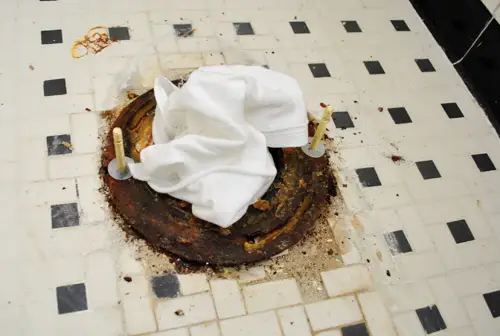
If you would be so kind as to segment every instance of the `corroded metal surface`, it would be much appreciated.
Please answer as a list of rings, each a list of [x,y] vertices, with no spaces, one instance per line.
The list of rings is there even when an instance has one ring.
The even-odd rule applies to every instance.
[[[176,199],[165,194],[158,194],[145,183],[132,179],[125,181],[114,181],[106,172],[107,165],[114,157],[112,138],[112,131],[107,136],[102,158],[102,174],[110,205],[114,212],[122,218],[125,225],[131,228],[155,247],[172,253],[186,260],[217,265],[231,265],[252,262],[268,258],[281,252],[299,241],[313,225],[328,204],[330,195],[335,190],[326,155],[318,159],[309,158],[298,148],[270,149],[278,170],[278,175],[269,190],[255,206],[249,208],[244,217],[227,229],[223,229],[193,216],[190,204]],[[138,162],[140,150],[151,143],[151,126],[155,105],[152,89],[134,100],[121,111],[111,128],[120,127],[124,130],[125,154]]]

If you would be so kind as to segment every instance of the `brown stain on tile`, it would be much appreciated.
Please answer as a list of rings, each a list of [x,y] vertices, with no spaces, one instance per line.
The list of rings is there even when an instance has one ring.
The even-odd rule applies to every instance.
[[[363,226],[359,220],[360,219],[356,216],[355,216],[352,222],[352,225],[355,230],[360,233],[364,233],[364,231],[365,231]]]
[[[80,39],[75,42],[71,49],[71,56],[74,58],[81,58],[89,54],[96,54],[100,52],[109,46],[116,40],[110,39],[107,28],[102,26],[95,26],[97,27],[90,28],[87,33]]]
[[[348,238],[346,234],[346,230],[345,229],[343,220],[339,220],[334,226],[333,229],[333,233],[339,249],[340,254],[342,255],[347,253],[351,250],[350,249],[348,242]]]

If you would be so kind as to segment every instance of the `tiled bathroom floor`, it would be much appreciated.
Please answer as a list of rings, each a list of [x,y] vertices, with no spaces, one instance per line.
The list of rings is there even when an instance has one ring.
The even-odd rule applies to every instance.
[[[500,334],[500,140],[482,111],[407,0],[397,0],[109,0],[14,0],[3,3],[0,13],[0,140],[4,144],[0,162],[0,268],[0,321],[2,335],[87,335],[238,336],[258,334],[264,336],[342,336],[438,335],[479,336]],[[329,127],[333,141],[331,155],[345,209],[327,220],[335,233],[344,266],[334,270],[324,269],[318,288],[326,294],[323,300],[308,301],[295,278],[266,282],[265,268],[257,264],[244,277],[219,279],[201,273],[152,275],[132,244],[126,241],[106,210],[98,176],[100,112],[125,101],[125,91],[144,92],[158,74],[175,76],[202,65],[222,64],[258,64],[291,75],[301,82],[310,113],[321,114],[320,102],[332,104],[338,112]],[[70,53],[73,43],[94,26],[108,27],[113,43],[99,54],[73,59]],[[191,36],[177,36],[175,28],[185,31],[187,23],[196,29]]]

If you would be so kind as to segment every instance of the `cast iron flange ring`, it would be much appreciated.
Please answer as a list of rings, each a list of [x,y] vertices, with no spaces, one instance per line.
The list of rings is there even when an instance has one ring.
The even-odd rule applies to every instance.
[[[259,202],[249,208],[246,214],[229,228],[224,229],[195,217],[191,211],[191,205],[168,195],[156,193],[144,182],[133,179],[122,181],[115,180],[108,175],[106,167],[114,157],[112,130],[106,136],[103,153],[101,173],[107,193],[110,206],[115,213],[120,216],[124,224],[135,231],[154,247],[170,252],[185,260],[214,265],[233,265],[253,262],[268,258],[281,252],[298,242],[315,223],[319,216],[326,211],[334,186],[327,155],[320,158],[311,158],[305,155],[300,148],[270,149],[278,171],[277,176],[269,189]],[[139,162],[139,151],[151,143],[151,126],[156,104],[152,89],[135,99],[122,109],[110,128],[119,127],[123,130],[126,155]]]

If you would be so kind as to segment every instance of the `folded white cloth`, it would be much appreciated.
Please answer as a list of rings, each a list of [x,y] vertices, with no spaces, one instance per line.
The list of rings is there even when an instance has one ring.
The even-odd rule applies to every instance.
[[[257,201],[269,187],[277,172],[267,147],[297,147],[307,143],[307,115],[302,94],[297,82],[291,77],[257,66],[215,66],[201,68],[191,74],[188,80],[180,90],[165,77],[157,77],[154,89],[157,107],[153,125],[153,135],[154,145],[144,148],[141,153],[141,163],[131,164],[130,169],[134,178],[145,181],[155,190],[192,203],[193,215],[222,227],[228,227],[244,215],[249,205]]]

